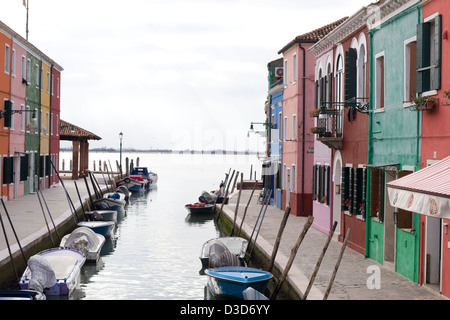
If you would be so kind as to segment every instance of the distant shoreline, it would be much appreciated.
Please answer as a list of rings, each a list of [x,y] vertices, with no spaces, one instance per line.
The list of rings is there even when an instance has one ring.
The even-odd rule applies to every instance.
[[[128,148],[126,149],[122,149],[123,153],[164,153],[187,154],[217,154],[221,155],[225,154],[229,155],[233,154],[240,155],[255,155],[264,154],[264,152],[248,151],[243,151],[217,150],[180,150],[158,149],[143,150]],[[113,148],[95,148],[88,151],[92,152],[117,153],[121,151]],[[73,148],[60,148],[60,151],[71,152]]]

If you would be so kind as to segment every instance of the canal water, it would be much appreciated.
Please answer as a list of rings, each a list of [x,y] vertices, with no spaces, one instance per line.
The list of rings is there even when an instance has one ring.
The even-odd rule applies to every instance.
[[[137,195],[133,195],[118,223],[114,236],[107,240],[103,248],[100,261],[96,264],[85,264],[81,274],[81,285],[70,298],[77,300],[114,300],[125,299],[178,300],[182,299],[193,300],[205,299],[206,276],[200,273],[201,265],[199,258],[201,247],[204,242],[220,235],[212,217],[190,216],[183,205],[197,201],[202,192],[216,190],[230,169],[244,173],[244,179],[250,179],[250,170],[260,178],[261,164],[256,155],[214,154],[136,153],[124,153],[121,158],[124,164],[126,156],[135,163],[138,156],[140,166],[145,166],[157,173],[159,178],[157,189]],[[90,153],[91,169],[94,161],[109,161],[113,163],[120,158],[118,153]],[[67,164],[72,153],[62,152],[61,157]]]

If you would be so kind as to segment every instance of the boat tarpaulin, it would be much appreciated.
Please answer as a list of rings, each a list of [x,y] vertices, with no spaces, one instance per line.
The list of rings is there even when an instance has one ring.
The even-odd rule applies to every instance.
[[[439,218],[445,218],[450,219],[450,157],[446,158],[418,171],[388,183],[387,187],[391,206],[409,211]]]

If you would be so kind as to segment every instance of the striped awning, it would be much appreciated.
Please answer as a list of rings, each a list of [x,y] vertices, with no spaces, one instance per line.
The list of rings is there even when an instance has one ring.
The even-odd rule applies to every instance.
[[[450,157],[448,157],[416,172],[388,183],[387,184],[389,199],[391,206],[405,210],[426,215],[433,216],[439,218],[450,218]]]

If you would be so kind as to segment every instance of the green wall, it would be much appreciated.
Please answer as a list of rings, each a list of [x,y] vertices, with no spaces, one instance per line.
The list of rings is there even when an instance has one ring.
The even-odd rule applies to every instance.
[[[398,163],[400,171],[403,166],[417,167],[420,162],[420,143],[421,113],[403,107],[404,95],[404,41],[416,36],[416,27],[421,18],[421,7],[417,4],[401,13],[369,32],[370,40],[370,53],[371,109],[375,104],[375,56],[384,51],[385,89],[385,106],[384,111],[370,113],[369,142],[368,164]],[[418,282],[418,260],[419,236],[418,215],[414,213],[414,231],[406,231],[396,228],[395,256],[396,271],[414,281]],[[387,220],[377,222],[368,217],[367,222],[367,256],[383,265],[384,259],[384,239]],[[383,196],[385,204],[389,202],[387,194]],[[367,187],[370,193],[370,176]]]

